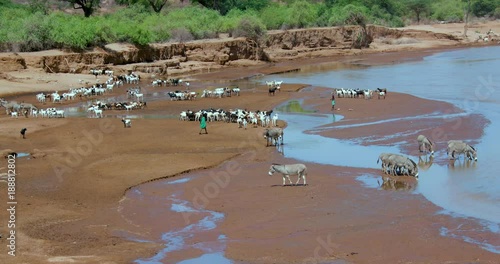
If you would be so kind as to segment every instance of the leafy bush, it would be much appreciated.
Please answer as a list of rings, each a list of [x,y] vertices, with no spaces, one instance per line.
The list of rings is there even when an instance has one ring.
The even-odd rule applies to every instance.
[[[237,26],[241,19],[241,17],[247,12],[237,9],[232,9],[232,10],[228,12],[226,16],[222,17],[221,25],[220,30],[222,32],[232,32]]]
[[[12,47],[16,46],[17,47],[20,45],[25,38],[23,34],[25,34],[24,23],[24,18],[30,17],[30,13],[27,9],[17,8],[0,8],[0,45],[6,50],[12,50]],[[19,48],[14,49],[19,52]]]
[[[175,42],[185,42],[194,40],[194,36],[190,33],[190,31],[185,28],[180,28],[178,29],[173,29],[171,32],[171,40]]]
[[[290,26],[296,28],[301,28],[315,25],[315,23],[319,5],[312,4],[305,0],[296,0],[290,7],[289,16],[285,23]]]
[[[190,7],[175,9],[167,13],[164,19],[165,23],[169,23],[170,29],[175,29],[184,27],[189,30],[192,35],[197,39],[203,38],[209,36],[215,36],[221,29],[223,24],[223,20],[217,11],[200,7],[190,6]]]
[[[137,25],[132,27],[128,35],[129,42],[141,46],[149,45],[147,44],[152,43],[153,37],[152,33],[148,29],[144,29],[141,25]]]
[[[500,19],[500,7],[497,7],[494,12],[493,16],[497,19]]]
[[[473,2],[471,7],[472,11],[473,14],[478,17],[489,16],[493,15],[495,11],[496,8],[500,5],[500,1],[498,0],[477,0]]]
[[[330,25],[337,26],[345,25],[347,21],[347,19],[353,15],[354,14],[360,14],[364,16],[366,18],[370,18],[368,9],[364,6],[360,6],[351,4],[346,5],[346,6],[338,8],[339,7],[334,7],[332,10],[332,15],[329,20],[330,24]]]
[[[233,38],[234,37],[245,37],[250,39],[257,40],[264,36],[266,32],[265,27],[260,20],[259,20],[254,17],[248,16],[249,17],[242,18],[232,33]]]
[[[5,8],[21,8],[22,6],[18,4],[14,3],[10,0],[0,0],[0,7]]]
[[[316,26],[323,27],[330,26],[329,21],[330,18],[332,14],[332,10],[331,7],[326,4],[322,4],[318,6],[317,13]]]
[[[463,20],[464,12],[463,13],[464,7],[464,3],[460,1],[452,0],[441,0],[433,3],[432,6],[432,18],[440,21],[455,22],[459,22]]]
[[[57,12],[50,15],[49,27],[51,28],[51,33],[50,31],[51,38],[58,46],[62,47],[82,50],[90,46],[94,39],[94,34],[95,30],[93,27],[93,23],[90,22],[91,18],[86,19],[82,17],[78,16],[72,16],[59,12]]]
[[[287,23],[288,19],[289,16],[290,18],[290,10],[286,5],[277,3],[273,3],[265,8],[260,12],[260,17],[267,29],[280,29],[283,25]]]
[[[21,47],[21,51],[38,51],[53,48],[54,44],[50,35],[51,29],[48,19],[48,17],[40,13],[37,13],[32,16],[27,17],[24,22],[22,36]]]
[[[29,3],[29,8],[32,13],[41,13],[48,16],[50,9],[48,1],[44,1],[32,0]]]

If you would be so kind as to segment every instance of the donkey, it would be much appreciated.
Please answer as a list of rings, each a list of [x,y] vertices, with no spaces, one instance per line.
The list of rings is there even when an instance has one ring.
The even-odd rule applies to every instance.
[[[396,154],[389,156],[389,165],[391,169],[391,171],[393,175],[397,175],[398,173],[397,169],[399,169],[399,174],[412,176],[416,178],[418,178],[418,167],[416,163],[414,161],[407,157],[400,155]]]
[[[398,174],[414,176],[416,178],[418,178],[418,167],[416,163],[412,160],[407,157],[397,154],[383,153],[378,157],[377,164],[380,160],[382,163],[382,169],[384,173],[394,175],[398,175]]]
[[[426,136],[422,135],[418,135],[417,139],[419,146],[419,151],[422,152],[430,152],[431,155],[435,154],[434,153],[434,146],[433,142],[429,140]]]
[[[450,140],[449,142],[448,140],[447,154],[450,159],[453,160],[457,159],[463,153],[465,158],[466,157],[470,160],[478,161],[477,160],[477,150],[473,147],[462,141],[454,140]]]
[[[381,154],[380,154],[378,159],[377,160],[377,165],[380,161],[381,162],[382,170],[385,174],[386,172],[387,174],[388,168],[389,157],[394,154],[388,153],[383,153]]]
[[[303,180],[303,186],[307,185],[306,183],[307,167],[303,164],[272,164],[270,167],[268,174],[271,176],[276,172],[278,172],[282,174],[283,180],[283,186],[285,186],[286,182],[286,177],[290,183],[290,185],[294,185],[293,184],[289,176],[292,175],[298,175],[298,179],[295,185],[299,184],[301,177]]]
[[[284,133],[282,128],[268,128],[264,131],[263,135],[265,139],[266,137],[267,143],[266,141],[266,146],[272,145],[272,142],[274,139],[276,145],[280,144],[283,145],[283,139]],[[271,144],[268,143],[270,143],[271,141]]]

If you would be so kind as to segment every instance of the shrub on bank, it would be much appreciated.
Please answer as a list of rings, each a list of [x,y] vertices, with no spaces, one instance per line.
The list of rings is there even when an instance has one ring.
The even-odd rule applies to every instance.
[[[182,7],[169,7],[157,14],[145,5],[133,5],[119,8],[112,13],[98,15],[97,13],[86,19],[82,14],[70,14],[60,11],[50,10],[45,2],[37,1],[43,5],[26,5],[14,4],[8,0],[0,0],[0,51],[34,51],[55,48],[65,48],[81,50],[114,42],[128,42],[140,45],[173,41],[187,41],[195,39],[212,38],[217,37],[220,32],[244,36],[275,29],[285,29],[324,26],[341,26],[350,23],[348,18],[355,14],[362,16],[365,23],[396,27],[401,27],[414,16],[407,2],[394,0],[316,1],[303,0],[242,2],[237,4],[224,15],[215,10],[197,5],[189,5]],[[460,0],[435,0],[423,16],[441,21],[457,22],[462,20],[464,3]],[[500,9],[496,5],[500,0],[478,0],[474,6],[472,12],[500,17]]]
[[[282,29],[284,27],[288,27],[286,23],[290,14],[290,9],[286,5],[278,3],[272,3],[261,11],[260,16],[261,19],[266,28],[272,30]]]
[[[441,0],[433,3],[432,6],[433,13],[432,18],[439,21],[454,22],[459,22],[463,20],[464,14],[464,6],[462,2],[458,2],[454,0]]]

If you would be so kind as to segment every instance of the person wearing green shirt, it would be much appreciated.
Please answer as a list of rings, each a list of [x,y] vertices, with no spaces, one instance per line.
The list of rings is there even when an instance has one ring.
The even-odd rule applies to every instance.
[[[201,131],[204,130],[206,135],[207,134],[208,134],[206,126],[206,119],[205,115],[202,115],[200,121],[200,130],[199,134],[201,135],[202,134]]]

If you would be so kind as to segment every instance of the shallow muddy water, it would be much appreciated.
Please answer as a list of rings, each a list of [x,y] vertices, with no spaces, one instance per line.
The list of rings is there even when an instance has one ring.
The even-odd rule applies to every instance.
[[[183,200],[179,198],[182,189],[181,185],[191,180],[189,176],[181,178],[174,178],[143,184],[128,191],[125,197],[120,203],[120,213],[135,225],[148,226],[151,230],[146,237],[126,232],[116,234],[130,240],[140,242],[153,242],[164,244],[164,248],[151,257],[136,260],[135,263],[165,263],[169,258],[171,253],[179,250],[196,249],[205,252],[197,258],[184,260],[178,263],[234,263],[224,257],[225,243],[226,239],[225,235],[213,232],[219,222],[223,220],[224,215],[218,212],[202,209],[195,205],[196,201]],[[179,224],[167,221],[169,219],[182,219]],[[204,241],[199,238],[200,234],[204,234]]]

